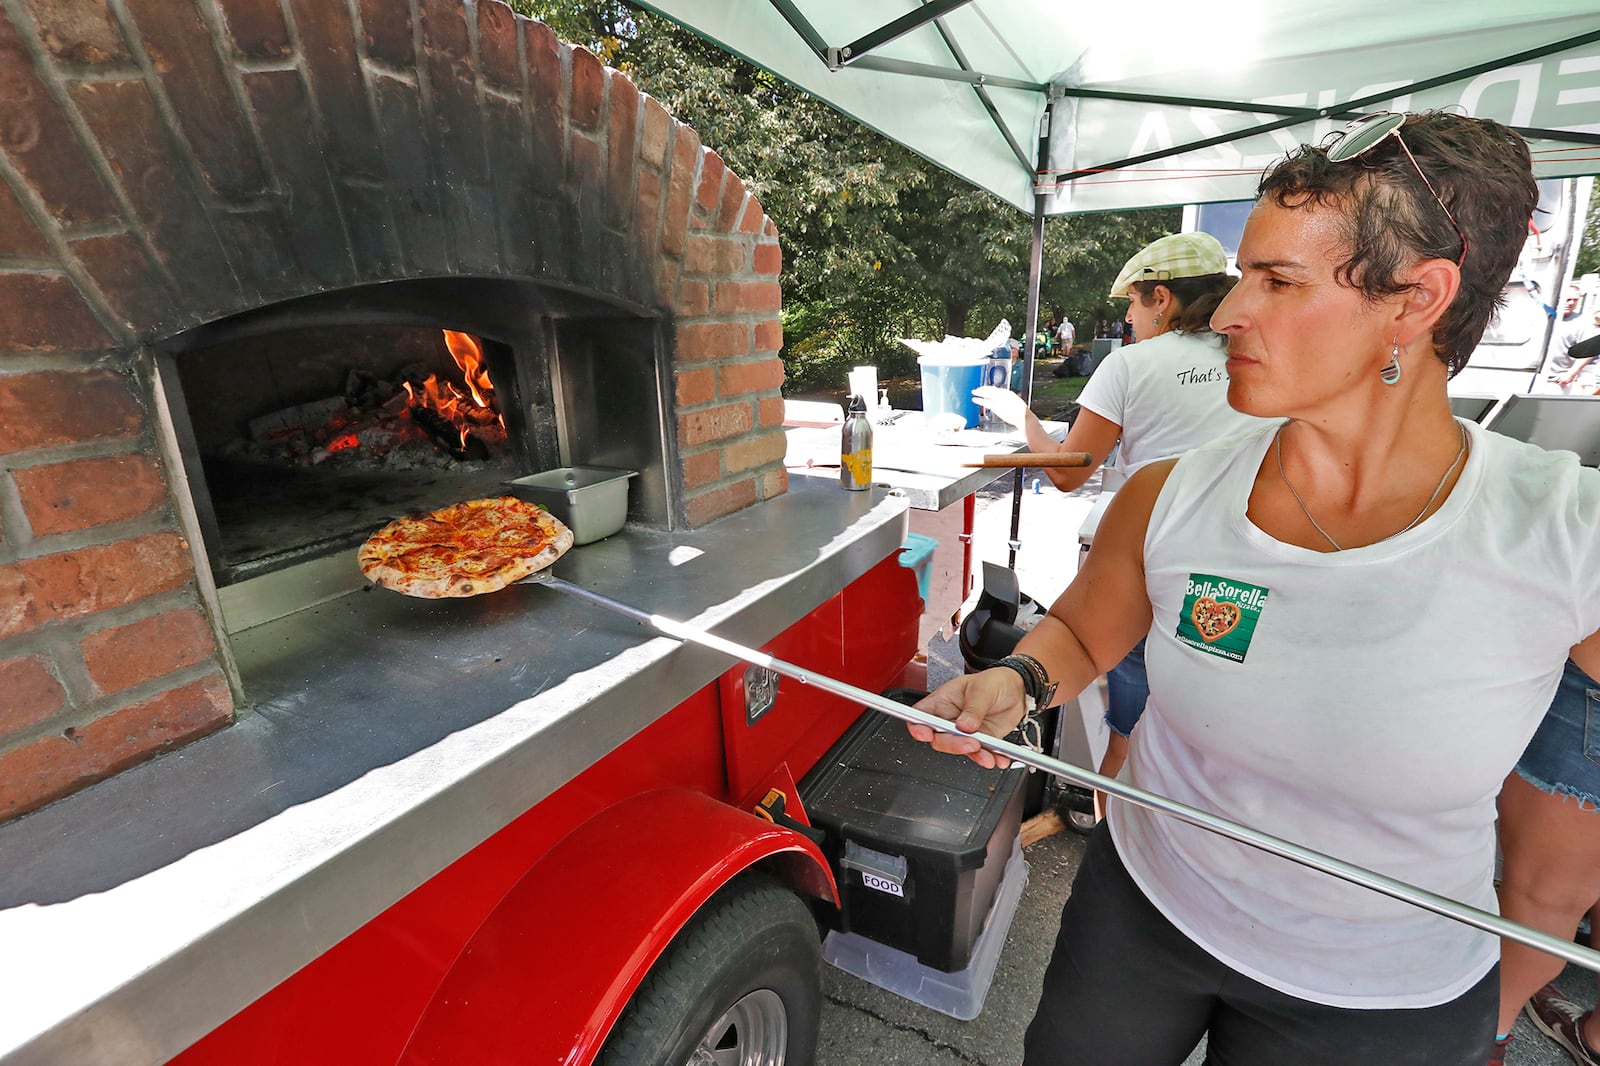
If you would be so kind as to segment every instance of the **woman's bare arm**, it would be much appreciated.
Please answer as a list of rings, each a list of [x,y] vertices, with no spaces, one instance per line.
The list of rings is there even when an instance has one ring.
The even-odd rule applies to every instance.
[[[1600,632],[1596,632],[1571,649],[1570,656],[1576,665],[1592,678],[1600,679]]]
[[[1049,454],[1061,451],[1087,452],[1093,459],[1090,466],[1045,468],[1044,472],[1060,491],[1069,492],[1081,487],[1105,460],[1121,435],[1120,425],[1082,407],[1073,420],[1064,441],[1057,443],[1018,394],[991,385],[974,389],[973,398],[1011,425],[1022,430],[1030,451]]]
[[[1084,467],[1062,467],[1050,468],[1045,471],[1056,488],[1064,492],[1070,492],[1082,486],[1103,463],[1121,436],[1121,425],[1080,406],[1063,441],[1058,445],[1052,445],[1056,450],[1087,452],[1091,457],[1091,465]]]

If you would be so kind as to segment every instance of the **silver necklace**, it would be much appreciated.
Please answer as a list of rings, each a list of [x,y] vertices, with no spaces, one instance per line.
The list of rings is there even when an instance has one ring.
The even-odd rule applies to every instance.
[[[1411,530],[1420,523],[1432,507],[1452,475],[1461,463],[1466,452],[1468,437],[1464,426],[1457,422],[1460,433],[1460,445],[1457,453],[1425,505],[1413,520],[1400,530],[1381,540],[1387,540]],[[1283,425],[1274,436],[1274,447],[1280,478],[1291,493],[1305,516],[1318,533],[1322,535],[1336,552],[1344,550],[1316,520],[1293,484],[1286,475],[1281,456],[1281,434]]]

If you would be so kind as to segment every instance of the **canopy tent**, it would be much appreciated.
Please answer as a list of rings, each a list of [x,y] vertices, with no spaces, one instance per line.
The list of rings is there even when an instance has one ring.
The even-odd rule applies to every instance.
[[[1131,7],[1054,0],[639,0],[648,7],[800,88],[966,180],[1033,214],[1033,230],[1024,354],[1024,396],[1030,399],[1038,317],[1043,226],[1047,215],[1251,199],[1263,168],[1299,144],[1318,142],[1359,114],[1377,110],[1455,109],[1507,123],[1528,138],[1539,177],[1560,177],[1600,173],[1600,16],[1595,0],[1411,0],[1352,0],[1299,5],[1273,0],[1147,0]],[[1010,548],[1015,567],[1022,493],[1022,470],[1014,479]]]
[[[1290,4],[1267,0],[1148,0],[1134,7],[1035,0],[646,0],[644,5],[805,90],[955,174],[1029,212],[1057,214],[1250,198],[1262,168],[1297,144],[1318,141],[1358,112],[1455,108],[1508,123],[1530,138],[1540,177],[1600,172],[1600,15],[1593,0],[1533,0],[1516,4],[1478,0]]]

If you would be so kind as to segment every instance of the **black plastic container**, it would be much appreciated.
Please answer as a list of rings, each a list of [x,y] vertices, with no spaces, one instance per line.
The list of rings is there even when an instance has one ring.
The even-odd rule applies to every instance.
[[[825,847],[842,893],[837,927],[912,954],[924,965],[947,972],[964,969],[996,895],[1021,822],[1024,770],[987,770],[965,758],[944,754],[911,739],[902,721],[868,710],[800,783],[799,793],[811,823],[826,833]]]

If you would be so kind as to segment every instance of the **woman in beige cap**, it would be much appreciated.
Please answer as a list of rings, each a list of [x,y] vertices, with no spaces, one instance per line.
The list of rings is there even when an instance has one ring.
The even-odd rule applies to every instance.
[[[1105,470],[1101,494],[1078,535],[1087,544],[1117,488],[1144,465],[1180,455],[1206,442],[1263,424],[1262,420],[1236,412],[1228,404],[1225,342],[1210,326],[1210,316],[1237,280],[1226,273],[1226,255],[1220,243],[1208,233],[1192,232],[1166,236],[1149,244],[1123,264],[1109,295],[1130,300],[1126,318],[1139,342],[1112,350],[1094,372],[1078,400],[1080,409],[1062,443],[1057,443],[1016,393],[988,386],[977,388],[972,397],[1024,433],[1032,451],[1080,451],[1092,456],[1089,467],[1043,467],[1057,489],[1068,492],[1081,487],[1120,442],[1115,465]],[[1142,639],[1107,675],[1109,699],[1105,719],[1110,733],[1098,772],[1114,778],[1125,761],[1129,736],[1144,709],[1148,694]],[[1103,798],[1097,793],[1097,814],[1103,807]]]

